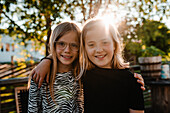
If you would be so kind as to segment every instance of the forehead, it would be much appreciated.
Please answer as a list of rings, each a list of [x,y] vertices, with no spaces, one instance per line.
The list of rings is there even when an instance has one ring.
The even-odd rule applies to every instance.
[[[112,39],[110,34],[108,30],[109,29],[98,27],[96,27],[96,28],[88,30],[86,34],[85,39],[87,41],[94,41],[101,40],[105,40],[110,39],[108,40]]]
[[[72,42],[76,42],[75,41],[77,42],[79,39],[77,38],[79,38],[76,32],[75,31],[71,31],[65,34],[61,37],[60,37],[58,41]]]

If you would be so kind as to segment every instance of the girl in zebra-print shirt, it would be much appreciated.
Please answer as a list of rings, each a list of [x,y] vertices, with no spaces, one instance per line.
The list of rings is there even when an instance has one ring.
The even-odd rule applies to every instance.
[[[49,84],[47,84],[44,80],[42,87],[38,88],[37,84],[31,79],[29,92],[28,111],[30,113],[42,112],[44,113],[48,112],[48,113],[52,112],[53,113],[81,113],[84,111],[83,106],[83,98],[81,84],[80,80],[76,79],[79,74],[79,62],[78,64],[79,58],[79,44],[80,30],[78,26],[74,23],[70,22],[63,22],[56,27],[52,33],[50,39],[50,54],[52,54],[52,58],[53,62],[52,67],[50,71],[50,77]]]

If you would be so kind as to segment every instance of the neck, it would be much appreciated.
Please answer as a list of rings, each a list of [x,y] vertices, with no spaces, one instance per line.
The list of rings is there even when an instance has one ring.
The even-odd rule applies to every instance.
[[[72,67],[73,66],[58,66],[58,69],[57,69],[59,73],[63,73],[66,72],[71,71]]]

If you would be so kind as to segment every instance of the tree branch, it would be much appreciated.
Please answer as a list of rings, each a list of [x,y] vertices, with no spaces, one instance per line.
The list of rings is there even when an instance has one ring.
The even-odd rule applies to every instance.
[[[102,0],[100,0],[96,2],[93,10],[93,14],[91,14],[91,16],[92,18],[96,16],[97,15],[102,4]]]
[[[13,21],[3,10],[2,12],[12,23],[13,24],[19,28],[19,31],[20,29],[23,33],[27,34],[28,33],[24,31],[20,26],[15,23],[15,21]]]
[[[84,23],[86,21],[85,14],[86,11],[84,5],[83,0],[81,0],[82,4],[82,9],[83,17]]]
[[[92,0],[90,0],[90,4],[89,2],[90,7],[89,11],[89,15],[88,19],[91,18],[92,6]]]

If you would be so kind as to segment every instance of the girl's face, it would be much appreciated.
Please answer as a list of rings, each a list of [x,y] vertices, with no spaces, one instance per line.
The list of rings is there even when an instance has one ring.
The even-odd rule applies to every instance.
[[[113,40],[109,33],[108,33],[102,28],[96,28],[94,29],[93,29],[87,32],[85,39],[85,47],[87,54],[88,57],[91,62],[92,62],[97,66],[101,68],[111,68],[112,60],[114,52],[114,47]]]
[[[78,56],[79,44],[77,34],[73,31],[71,31],[64,35],[60,38],[58,39],[60,40],[56,41],[56,50],[58,61],[58,67],[66,69],[67,67],[67,69],[73,66],[72,65],[72,64],[74,61]]]

